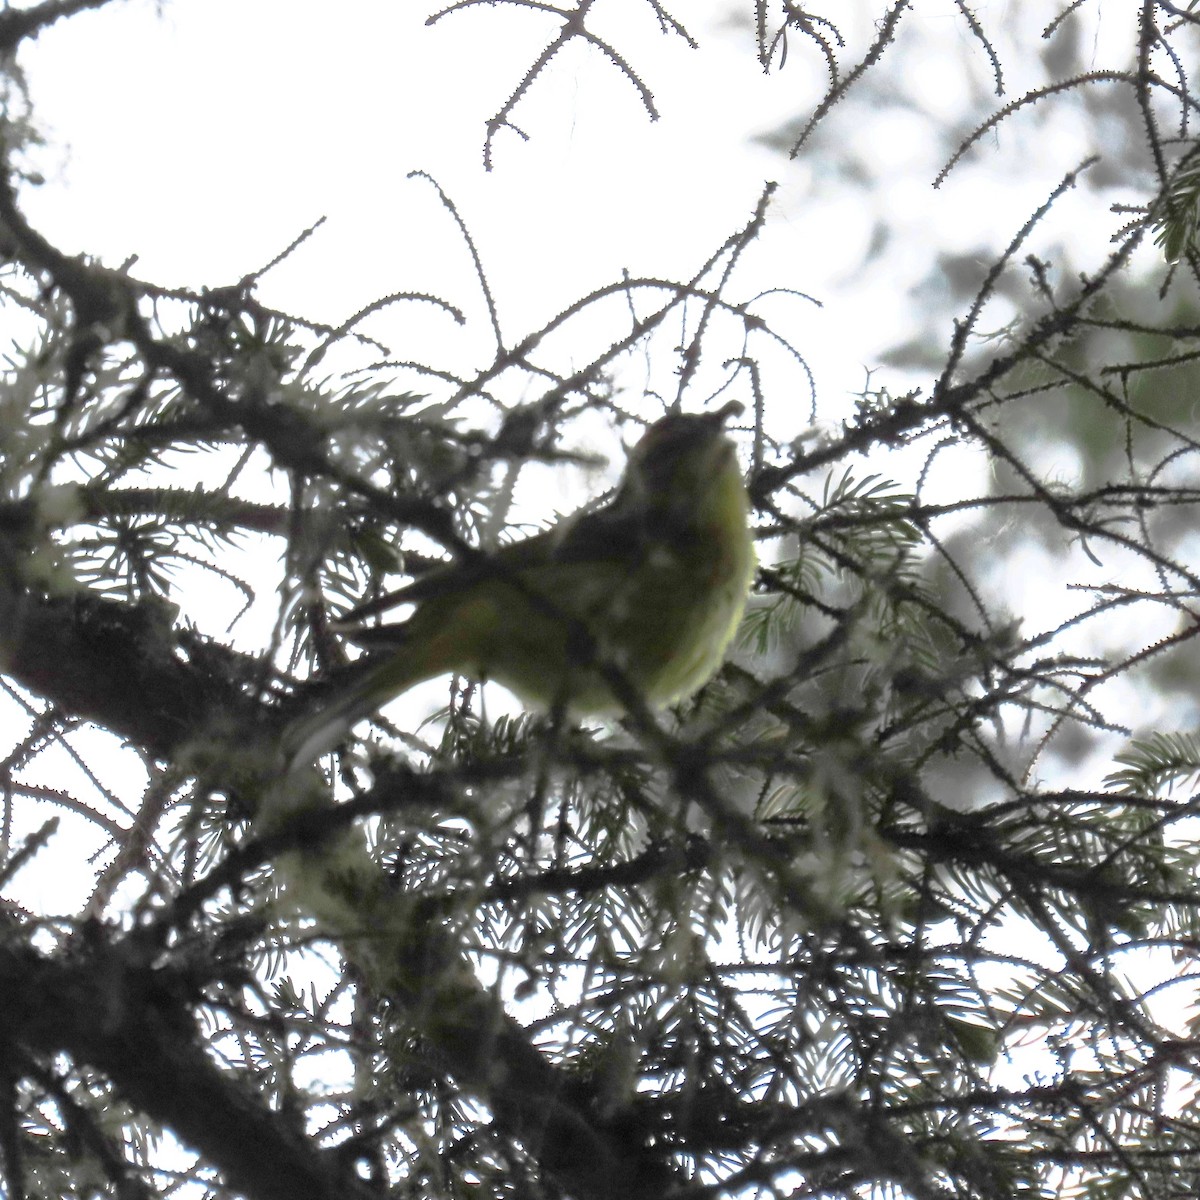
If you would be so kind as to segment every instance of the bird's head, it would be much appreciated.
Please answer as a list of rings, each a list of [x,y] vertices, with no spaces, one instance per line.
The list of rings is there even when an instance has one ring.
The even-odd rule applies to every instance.
[[[631,451],[621,489],[625,500],[643,505],[653,510],[666,510],[678,507],[694,513],[696,497],[712,489],[715,482],[726,473],[738,471],[735,448],[725,432],[725,421],[743,411],[743,405],[734,401],[711,413],[695,414],[671,413],[652,424]]]

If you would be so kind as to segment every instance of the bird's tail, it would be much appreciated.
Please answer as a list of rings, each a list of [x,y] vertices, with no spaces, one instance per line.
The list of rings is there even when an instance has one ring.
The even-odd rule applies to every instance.
[[[390,700],[430,675],[429,666],[421,655],[413,655],[403,646],[393,646],[389,650],[370,653],[342,668],[314,687],[306,705],[307,713],[288,726],[283,735],[284,757],[289,769],[304,767],[336,748],[347,736],[355,724],[369,716]]]
[[[289,725],[282,735],[284,758],[289,770],[308,765],[340,744],[355,724],[370,714],[368,681],[370,677],[369,664],[360,659],[314,687],[307,700],[307,712]]]
[[[306,705],[306,714],[289,725],[283,735],[284,760],[288,770],[306,767],[344,741],[353,726],[414,685],[441,674],[465,669],[471,663],[469,629],[464,633],[461,622],[446,621],[440,608],[421,609],[405,622],[354,631],[350,639],[368,648],[365,654],[314,686]]]

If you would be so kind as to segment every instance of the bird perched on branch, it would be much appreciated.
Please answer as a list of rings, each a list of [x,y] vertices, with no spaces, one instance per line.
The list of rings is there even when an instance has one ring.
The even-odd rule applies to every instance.
[[[297,722],[284,737],[290,763],[308,762],[337,745],[354,724],[419,682],[450,672],[499,682],[532,707],[593,716],[662,706],[690,696],[713,676],[741,618],[755,563],[746,491],[733,444],[724,432],[725,421],[743,408],[732,402],[712,414],[669,414],[652,424],[631,451],[620,484],[608,505],[573,515],[540,534],[437,569],[400,590],[349,614],[350,623],[400,605],[414,605],[413,614],[399,624],[345,628],[348,637],[369,647],[363,657],[332,676],[313,713]]]

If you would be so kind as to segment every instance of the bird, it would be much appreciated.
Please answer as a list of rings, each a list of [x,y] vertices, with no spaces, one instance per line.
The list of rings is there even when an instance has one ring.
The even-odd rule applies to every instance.
[[[296,721],[285,735],[290,763],[310,763],[339,746],[353,726],[416,684],[447,673],[502,684],[529,708],[584,717],[615,716],[640,707],[655,710],[690,697],[716,673],[742,616],[756,566],[747,489],[725,421],[744,410],[737,401],[698,415],[672,411],[651,424],[629,453],[623,475],[610,501],[599,507],[586,508],[535,535],[437,567],[397,591],[352,611],[336,628],[365,649],[361,657],[331,673],[313,695],[312,711]],[[385,625],[354,623],[401,604],[414,606],[406,620]]]

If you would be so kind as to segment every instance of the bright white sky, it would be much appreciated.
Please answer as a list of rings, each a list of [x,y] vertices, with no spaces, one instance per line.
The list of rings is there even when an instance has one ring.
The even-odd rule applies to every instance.
[[[859,276],[880,198],[850,193],[809,157],[793,163],[750,142],[750,136],[812,109],[827,82],[822,63],[795,38],[786,68],[765,77],[755,59],[750,25],[730,26],[726,14],[752,8],[740,0],[693,0],[676,5],[702,49],[660,35],[648,4],[635,0],[596,6],[614,24],[597,26],[623,51],[656,95],[663,119],[650,123],[633,88],[601,54],[575,45],[545,72],[515,115],[532,140],[501,132],[491,175],[482,170],[484,123],[508,96],[554,26],[537,13],[502,5],[454,14],[429,29],[423,23],[433,3],[344,0],[333,9],[325,0],[169,0],[158,15],[150,0],[130,0],[51,28],[25,58],[38,117],[52,144],[42,163],[50,183],[25,199],[40,228],[66,248],[99,254],[114,265],[137,253],[136,274],[162,284],[199,287],[226,284],[257,268],[322,215],[329,218],[314,240],[263,282],[260,298],[295,314],[336,323],[376,298],[398,290],[433,291],[481,317],[466,253],[429,185],[405,178],[415,168],[431,173],[460,207],[491,275],[507,334],[512,338],[621,272],[685,277],[725,236],[745,222],[766,178],[781,183],[773,223],[747,279],[798,289],[827,302],[825,311],[793,305],[790,331],[818,374],[829,419],[845,416],[847,397],[880,347],[914,330],[895,289]],[[886,196],[889,217],[938,227],[941,243],[975,239],[962,204],[929,186],[935,169],[917,124],[892,115],[890,128],[871,130],[874,157],[898,179]],[[368,326],[398,352],[446,336],[445,353],[459,370],[480,345],[433,314],[404,306]],[[932,72],[939,107],[965,97],[961,63]],[[959,37],[951,4],[938,1],[923,25]],[[848,148],[865,135],[847,107],[837,136]],[[904,257],[918,271],[933,249],[924,235]],[[850,306],[831,303],[846,283],[860,285]],[[846,32],[869,32],[846,4]],[[946,215],[957,210],[962,232],[952,237]]]
[[[612,34],[657,93],[664,118],[651,125],[633,88],[599,54],[572,47],[540,80],[518,114],[532,140],[500,135],[490,176],[481,168],[484,121],[500,106],[554,26],[534,13],[503,6],[458,13],[427,29],[424,3],[345,0],[334,8],[319,0],[169,0],[160,18],[147,0],[136,0],[71,20],[47,33],[27,60],[37,112],[57,146],[69,147],[48,187],[27,202],[47,233],[71,246],[120,258],[136,251],[142,277],[193,286],[226,283],[259,266],[321,215],[330,218],[316,240],[264,283],[263,299],[317,319],[336,320],[395,290],[434,290],[463,305],[475,299],[461,245],[428,186],[405,178],[415,168],[431,173],[459,205],[491,273],[510,330],[548,317],[589,287],[614,279],[623,265],[638,273],[685,274],[748,215],[767,176],[800,187],[809,173],[747,143],[747,133],[813,102],[822,81],[798,69],[765,78],[754,61],[749,31],[714,30],[724,4],[694,0],[683,6],[703,51],[659,35],[647,5],[625,3],[625,21]],[[797,287],[822,282],[795,237],[788,274]],[[834,263],[845,254],[822,242]]]
[[[1074,130],[1014,123],[998,138],[987,139],[940,192],[930,186],[940,162],[925,119],[950,124],[990,88],[990,69],[951,0],[918,4],[891,56],[909,55],[898,78],[922,112],[839,105],[826,121],[827,146],[791,162],[750,142],[752,135],[811,112],[828,82],[821,58],[795,35],[785,67],[764,76],[754,56],[749,0],[690,0],[676,5],[702,49],[661,34],[646,0],[598,3],[592,19],[654,90],[663,119],[650,123],[631,84],[597,51],[575,44],[538,79],[515,115],[532,140],[501,132],[490,176],[482,168],[483,129],[557,26],[546,15],[504,4],[469,9],[424,26],[435,0],[127,0],[55,25],[24,53],[37,117],[51,144],[38,161],[50,183],[24,197],[29,213],[56,243],[118,263],[137,254],[136,274],[162,284],[198,287],[229,283],[260,266],[320,216],[329,219],[313,241],[263,281],[260,298],[298,315],[336,323],[371,301],[398,290],[434,291],[478,317],[482,314],[465,251],[429,185],[405,178],[414,169],[431,173],[461,208],[489,271],[507,334],[513,338],[621,271],[684,277],[750,213],[766,178],[781,184],[769,233],[748,265],[748,285],[797,288],[825,302],[826,309],[794,307],[786,331],[811,360],[827,419],[839,419],[881,348],[920,329],[924,315],[904,289],[938,255],[1003,245],[1058,178],[1087,151]],[[446,320],[405,306],[368,327],[395,348],[449,334]],[[1058,6],[1004,1],[976,6],[994,36],[1041,27]],[[838,11],[852,64],[872,34],[879,0],[848,0]],[[1007,60],[1009,96],[1043,80],[1024,33],[1025,53]],[[884,182],[874,193],[836,174],[857,153]],[[1128,38],[1127,21],[1099,16],[1093,34],[1097,66],[1104,63],[1104,35]],[[863,258],[884,215],[896,236],[885,258],[867,265]],[[470,332],[453,334],[444,346],[458,370],[473,356]],[[987,193],[971,177],[971,162],[986,171]],[[1072,231],[1081,228],[1078,211],[1064,215]]]

